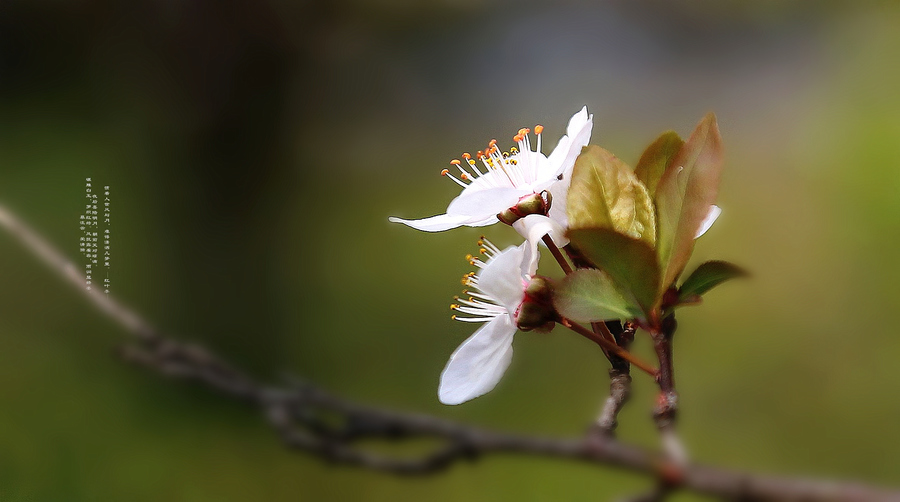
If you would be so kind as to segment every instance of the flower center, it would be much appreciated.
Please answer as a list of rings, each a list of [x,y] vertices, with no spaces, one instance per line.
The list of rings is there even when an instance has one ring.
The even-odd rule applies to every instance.
[[[464,188],[475,186],[482,188],[512,188],[526,187],[534,181],[537,175],[538,159],[536,158],[541,151],[541,134],[544,128],[540,125],[536,125],[534,129],[537,141],[537,149],[532,152],[529,134],[531,130],[527,128],[520,129],[513,139],[519,145],[511,147],[509,151],[501,152],[497,145],[497,139],[491,140],[485,150],[477,152],[474,159],[470,153],[463,153],[462,160],[454,159],[449,163],[459,170],[458,177],[451,174],[450,169],[442,169],[441,175],[446,176]],[[484,170],[478,168],[479,160]]]
[[[462,277],[462,284],[474,290],[463,290],[463,294],[468,295],[468,299],[463,299],[458,296],[454,297],[455,303],[451,304],[450,308],[455,311],[473,316],[474,317],[462,317],[454,314],[451,319],[467,322],[486,322],[491,320],[496,316],[507,312],[506,308],[499,304],[497,300],[482,292],[478,287],[478,277],[475,272],[470,272]],[[482,236],[478,243],[480,247],[479,252],[489,260],[494,256],[500,253],[499,249],[491,242]],[[481,269],[486,266],[486,262],[470,254],[465,257],[470,264]]]

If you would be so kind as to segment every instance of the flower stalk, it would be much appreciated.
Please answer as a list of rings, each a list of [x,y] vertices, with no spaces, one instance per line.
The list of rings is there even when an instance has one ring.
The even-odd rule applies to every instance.
[[[562,254],[561,250],[556,245],[548,234],[545,234],[542,238],[542,240],[558,263],[563,271],[566,275],[570,274],[574,271],[571,266]]]

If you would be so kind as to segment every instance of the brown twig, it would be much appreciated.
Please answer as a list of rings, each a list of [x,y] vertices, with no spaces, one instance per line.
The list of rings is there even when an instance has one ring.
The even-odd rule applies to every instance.
[[[675,388],[673,353],[672,342],[677,325],[674,314],[672,313],[663,319],[660,327],[652,329],[650,333],[652,338],[659,363],[659,371],[657,379],[660,390],[654,410],[653,417],[660,432],[664,450],[670,458],[680,464],[687,464],[687,455],[682,443],[675,429],[678,407],[678,395]]]
[[[877,488],[861,484],[757,475],[694,464],[675,466],[669,457],[599,435],[576,438],[549,438],[514,434],[466,425],[427,415],[401,412],[359,404],[307,383],[297,382],[282,386],[264,385],[200,346],[184,343],[157,333],[143,320],[112,298],[84,289],[84,278],[71,262],[6,209],[0,206],[0,225],[50,267],[76,286],[91,302],[123,327],[136,341],[120,350],[124,359],[176,380],[195,382],[260,410],[289,447],[334,462],[402,475],[416,475],[438,472],[461,460],[469,460],[491,453],[523,454],[567,459],[608,466],[649,475],[681,489],[729,500],[754,501],[900,501],[900,492]],[[442,445],[422,456],[400,457],[377,453],[360,445],[357,440],[375,438],[395,441],[420,437],[442,439]]]
[[[610,393],[595,424],[595,431],[605,435],[613,435],[618,423],[617,419],[618,415],[631,396],[631,386],[630,363],[626,360],[613,353],[606,353],[612,366],[609,370],[610,384]],[[623,325],[617,321],[612,323],[605,323],[604,327],[612,334],[618,346],[627,351],[634,339],[635,329],[633,324],[627,322]]]
[[[637,367],[655,378],[658,378],[658,370],[612,342],[588,329],[565,318],[561,318],[559,322],[567,328],[593,341],[611,353],[613,353]]]

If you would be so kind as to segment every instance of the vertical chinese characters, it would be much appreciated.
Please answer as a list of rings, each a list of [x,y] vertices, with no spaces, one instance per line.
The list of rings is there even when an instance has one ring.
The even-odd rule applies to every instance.
[[[103,194],[103,264],[105,275],[103,282],[104,289],[104,293],[110,294],[110,277],[111,243],[111,233],[110,228],[111,224],[110,197],[110,186],[105,184]]]
[[[85,289],[91,291],[94,287],[99,275],[103,276],[102,284],[104,293],[110,293],[110,276],[111,242],[110,223],[111,219],[110,206],[110,185],[104,185],[102,192],[102,206],[99,191],[95,191],[92,178],[85,178],[84,197],[85,203],[83,212],[79,217],[79,251],[84,258]],[[102,266],[105,270],[100,270],[100,244],[101,240],[103,252]]]
[[[93,190],[92,178],[89,177],[85,179],[85,209],[79,218],[79,227],[81,234],[79,241],[79,250],[85,258],[85,286],[87,290],[92,290],[94,266],[98,264],[98,229],[99,227],[97,206],[98,196]]]

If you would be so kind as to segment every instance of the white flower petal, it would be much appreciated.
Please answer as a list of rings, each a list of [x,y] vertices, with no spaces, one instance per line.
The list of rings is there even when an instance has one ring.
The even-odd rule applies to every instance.
[[[453,405],[460,404],[489,392],[496,386],[510,364],[513,352],[512,343],[517,329],[509,315],[501,314],[480,328],[454,351],[441,374],[438,396],[442,404]]]
[[[443,214],[416,220],[408,220],[390,216],[389,221],[395,223],[401,223],[421,231],[436,232],[442,231],[458,227],[464,224],[472,218],[464,215],[454,215]]]
[[[567,135],[571,137],[576,137],[585,126],[589,125],[592,119],[592,115],[589,115],[587,109],[586,104],[580,111],[575,113],[571,118],[567,126]]]
[[[524,290],[522,270],[528,244],[524,243],[518,247],[511,246],[491,258],[477,275],[478,289],[505,307],[510,315],[514,315],[523,299]]]
[[[563,174],[564,179],[570,176],[572,168],[577,157],[581,152],[582,148],[587,145],[590,140],[592,128],[592,115],[587,114],[587,108],[585,107],[580,111],[572,116],[567,127],[567,135],[563,136],[553,151],[548,158],[551,164],[556,166],[556,175]]]
[[[551,187],[560,182],[557,178],[555,171],[550,171],[548,176],[544,179],[536,182],[531,185],[531,190],[535,193],[539,193],[545,190],[549,190]]]
[[[711,205],[709,211],[707,215],[702,222],[695,236],[695,239],[700,237],[705,234],[717,219],[721,213],[722,209],[715,205]]]
[[[562,247],[568,244],[568,240],[565,236],[565,228],[552,219],[542,215],[529,215],[517,221],[512,226],[517,232],[526,239],[527,245],[523,259],[523,274],[534,275],[537,268],[539,259],[538,246],[544,235],[549,235],[553,241],[558,247]]]
[[[548,189],[552,197],[549,215],[563,230],[563,234],[568,225],[567,208],[567,198],[568,192],[571,182],[571,169],[565,174],[563,179],[555,182]],[[558,242],[554,239],[557,245],[565,245]]]
[[[520,197],[532,193],[530,189],[512,188],[493,188],[489,189],[471,191],[465,190],[448,205],[447,215],[465,215],[482,219],[495,215],[504,210],[516,205]]]
[[[486,226],[494,224],[499,221],[495,214],[483,220],[472,221],[476,219],[476,217],[472,217],[470,220],[465,223],[466,226],[475,227]]]

